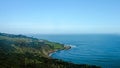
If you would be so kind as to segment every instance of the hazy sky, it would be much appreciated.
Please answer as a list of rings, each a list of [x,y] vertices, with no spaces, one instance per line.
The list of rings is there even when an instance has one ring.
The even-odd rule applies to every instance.
[[[70,34],[89,33],[120,33],[120,0],[0,0],[0,32],[11,33],[18,33],[16,34],[23,33],[21,34],[27,33],[31,33],[50,34]]]

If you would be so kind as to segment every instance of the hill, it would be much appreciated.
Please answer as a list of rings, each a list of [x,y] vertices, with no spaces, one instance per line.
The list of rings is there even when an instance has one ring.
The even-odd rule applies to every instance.
[[[55,59],[53,59],[48,56],[49,54],[49,53],[59,50],[67,49],[70,47],[65,47],[64,44],[57,43],[55,42],[51,42],[46,40],[42,40],[35,38],[29,37],[22,35],[17,35],[2,33],[0,33],[0,68],[101,68],[99,67],[94,65],[80,64],[74,64],[69,62],[65,62],[61,60]]]

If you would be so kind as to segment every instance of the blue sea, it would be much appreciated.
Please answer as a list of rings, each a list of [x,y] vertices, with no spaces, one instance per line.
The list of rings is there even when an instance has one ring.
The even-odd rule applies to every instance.
[[[78,64],[84,64],[97,65],[102,67],[103,68],[120,68],[120,35],[110,34],[82,34],[78,35],[33,35],[33,37],[41,39],[45,39],[50,41],[57,42],[67,45],[71,46],[72,48],[68,50],[66,50],[58,51],[54,53],[51,55],[53,58],[62,59],[62,60]]]

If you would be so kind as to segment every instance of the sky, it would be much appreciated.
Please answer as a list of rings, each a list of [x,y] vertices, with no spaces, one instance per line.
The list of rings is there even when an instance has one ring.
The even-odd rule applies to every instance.
[[[97,33],[115,33],[120,34],[120,0],[0,0],[0,32],[4,33],[23,34],[79,34]]]

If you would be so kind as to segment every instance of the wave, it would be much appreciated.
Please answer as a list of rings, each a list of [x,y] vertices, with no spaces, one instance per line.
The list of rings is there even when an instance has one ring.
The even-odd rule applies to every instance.
[[[77,48],[76,47],[75,45],[67,44],[65,45],[68,46],[69,46],[73,48]]]
[[[50,57],[54,54],[52,53],[50,53],[49,56]]]

